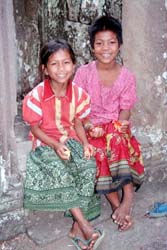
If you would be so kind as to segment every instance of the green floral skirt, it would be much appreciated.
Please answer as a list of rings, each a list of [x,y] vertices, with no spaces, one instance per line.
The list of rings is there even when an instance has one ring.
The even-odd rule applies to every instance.
[[[100,199],[98,195],[94,193],[94,189],[96,174],[96,164],[94,158],[87,160],[83,158],[83,150],[80,143],[72,139],[67,141],[66,145],[71,152],[70,160],[63,160],[56,154],[54,150],[47,146],[37,147],[35,151],[31,151],[28,156],[27,161],[26,175],[24,187],[24,207],[28,209],[47,211],[66,211],[68,215],[68,210],[72,208],[80,207],[87,219],[92,220],[100,215]]]

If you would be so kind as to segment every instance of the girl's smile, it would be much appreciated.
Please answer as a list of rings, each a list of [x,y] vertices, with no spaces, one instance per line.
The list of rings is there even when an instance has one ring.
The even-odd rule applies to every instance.
[[[104,64],[113,62],[116,58],[120,48],[117,37],[115,33],[109,30],[105,30],[103,31],[99,31],[95,36],[94,46],[94,50],[93,50],[96,57],[99,61],[99,62],[104,63]]]

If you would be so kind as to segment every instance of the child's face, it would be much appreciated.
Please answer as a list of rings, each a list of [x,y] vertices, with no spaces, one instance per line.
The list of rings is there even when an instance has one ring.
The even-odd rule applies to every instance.
[[[118,54],[120,46],[119,45],[118,40],[115,33],[109,30],[104,30],[106,31],[101,31],[96,34],[95,37],[94,47],[93,51],[98,61],[105,64],[109,64],[114,61],[115,61],[116,57]]]
[[[47,64],[44,68],[44,73],[50,77],[52,83],[61,84],[67,84],[69,80],[74,72],[75,67],[74,63],[73,63],[69,53],[68,50],[65,50],[61,49],[56,52],[50,55]]]

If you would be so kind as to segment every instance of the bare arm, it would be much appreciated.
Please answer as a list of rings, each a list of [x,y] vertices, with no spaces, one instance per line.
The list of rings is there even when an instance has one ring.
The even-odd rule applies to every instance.
[[[123,120],[127,120],[127,122],[130,118],[131,114],[130,110],[121,110],[119,114],[119,116],[118,120],[123,121]]]
[[[84,149],[84,157],[88,159],[92,156],[93,156],[94,152],[94,149],[92,145],[90,144],[89,143],[86,136],[85,130],[83,126],[83,124],[79,119],[75,119],[75,124],[74,124],[76,132],[83,145]]]
[[[83,145],[83,146],[89,143],[88,142],[86,135],[85,130],[82,123],[79,119],[75,119],[75,123],[74,124],[76,132]]]
[[[119,116],[118,120],[121,122],[121,129],[120,127],[121,132],[126,133],[127,130],[129,126],[129,121],[131,114],[130,110],[121,110]]]

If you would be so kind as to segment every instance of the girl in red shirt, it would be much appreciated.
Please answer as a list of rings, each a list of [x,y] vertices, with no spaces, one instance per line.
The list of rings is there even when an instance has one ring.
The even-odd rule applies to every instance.
[[[23,119],[30,125],[33,150],[28,154],[25,184],[24,189],[24,207],[33,210],[60,211],[66,211],[66,213],[72,215],[74,222],[71,230],[69,234],[77,249],[96,249],[101,242],[104,234],[100,229],[93,229],[89,221],[100,215],[100,206],[98,196],[94,194],[94,190],[96,167],[94,158],[92,158],[93,148],[88,142],[81,122],[88,118],[90,110],[90,99],[86,92],[72,83],[70,80],[74,72],[75,66],[75,58],[74,53],[70,45],[65,40],[55,40],[47,43],[41,50],[40,57],[40,61],[43,73],[45,77],[44,81],[38,84],[25,98],[23,102]]]

